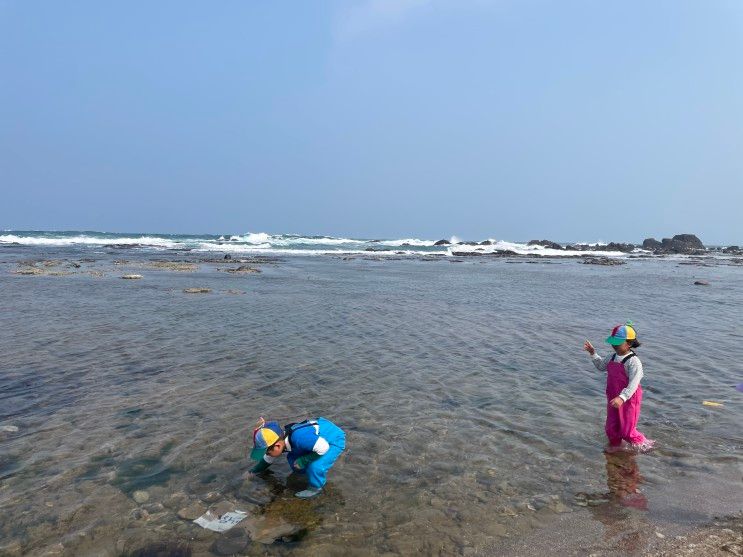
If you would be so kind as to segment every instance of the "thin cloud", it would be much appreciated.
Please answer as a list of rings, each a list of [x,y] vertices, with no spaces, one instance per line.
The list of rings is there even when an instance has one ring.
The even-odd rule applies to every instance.
[[[397,25],[401,23],[418,10],[434,3],[434,0],[365,0],[365,1],[346,10],[341,14],[337,28],[337,37],[342,40],[349,40],[357,37],[391,25]]]

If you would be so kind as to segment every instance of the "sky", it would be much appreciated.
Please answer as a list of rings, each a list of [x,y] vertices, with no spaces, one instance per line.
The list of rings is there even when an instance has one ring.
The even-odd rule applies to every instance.
[[[687,1],[447,0],[187,1],[129,2],[0,0],[0,229],[186,233],[292,233],[377,238],[551,239],[558,241],[641,241],[644,237],[694,232],[707,244],[743,243],[743,3],[738,0]]]

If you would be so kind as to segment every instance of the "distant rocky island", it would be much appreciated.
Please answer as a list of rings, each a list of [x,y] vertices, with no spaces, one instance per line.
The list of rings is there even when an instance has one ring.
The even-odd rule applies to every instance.
[[[664,238],[660,240],[653,238],[647,238],[640,244],[617,242],[610,242],[606,244],[583,244],[579,243],[563,244],[549,240],[532,240],[527,243],[531,246],[540,246],[554,250],[576,252],[590,252],[594,251],[631,253],[640,250],[656,255],[672,255],[676,254],[689,255],[704,255],[712,253],[720,253],[737,256],[743,255],[743,248],[736,245],[724,247],[706,247],[695,234],[679,234],[669,238]],[[453,243],[448,240],[442,239],[433,244],[439,246],[450,245],[489,246],[494,242],[488,240],[477,242],[463,242]],[[453,252],[454,255],[478,255],[484,252]],[[502,254],[509,250],[501,250],[493,254]]]

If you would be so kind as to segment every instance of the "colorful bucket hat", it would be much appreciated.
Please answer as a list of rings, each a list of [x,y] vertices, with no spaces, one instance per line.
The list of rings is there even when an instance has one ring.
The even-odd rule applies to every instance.
[[[626,341],[631,341],[636,339],[636,332],[631,322],[628,322],[624,325],[618,325],[613,328],[610,336],[606,340],[607,343],[616,346],[620,345]]]
[[[258,426],[253,432],[253,441],[254,447],[251,451],[250,458],[254,460],[261,460],[265,454],[267,449],[276,443],[282,437],[284,433],[278,422],[274,421],[265,422],[262,418]]]

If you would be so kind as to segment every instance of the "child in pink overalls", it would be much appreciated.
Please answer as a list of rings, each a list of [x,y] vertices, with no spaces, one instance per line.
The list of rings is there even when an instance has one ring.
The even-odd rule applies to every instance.
[[[606,393],[607,399],[607,413],[605,429],[609,442],[609,451],[621,450],[623,441],[629,444],[631,449],[638,451],[649,450],[654,443],[636,429],[640,414],[643,391],[640,384],[643,374],[642,362],[632,349],[640,346],[635,330],[629,322],[624,325],[617,325],[606,340],[614,348],[614,353],[603,358],[598,355],[590,342],[585,340],[584,349],[589,353],[596,368],[607,373]]]

